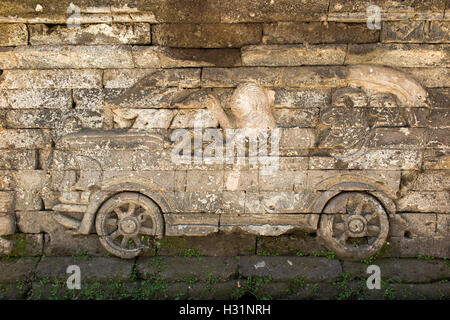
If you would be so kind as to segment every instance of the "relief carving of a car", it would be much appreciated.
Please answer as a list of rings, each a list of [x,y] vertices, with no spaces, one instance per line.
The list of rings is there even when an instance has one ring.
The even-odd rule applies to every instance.
[[[106,250],[115,255],[124,258],[134,258],[156,238],[167,236],[204,236],[211,233],[240,231],[260,235],[275,236],[295,230],[301,230],[311,233],[316,232],[323,243],[339,257],[346,259],[360,259],[372,256],[382,247],[388,236],[390,219],[396,219],[395,191],[389,190],[389,177],[366,175],[364,170],[329,170],[320,183],[309,185],[309,170],[304,168],[304,158],[287,153],[279,155],[279,171],[262,175],[259,169],[248,164],[237,166],[225,163],[219,164],[191,163],[177,164],[172,161],[171,155],[175,142],[170,140],[171,130],[138,131],[137,130],[85,130],[64,136],[57,144],[53,158],[54,184],[59,194],[59,203],[53,207],[54,218],[74,234],[85,235],[95,231]],[[384,91],[398,93],[397,97],[409,104],[418,104],[427,94],[412,86],[419,84],[402,81],[404,83]],[[375,83],[370,77],[372,73],[380,71],[376,68],[362,67],[349,73],[348,77],[360,87],[365,88],[364,77]],[[363,137],[362,146],[357,146],[357,152],[343,152],[334,156],[339,161],[349,161],[360,156],[368,137]],[[223,129],[231,125],[220,111],[216,114]],[[336,103],[341,103],[349,92],[343,92],[343,97],[336,97]],[[287,186],[292,184],[291,191],[279,182],[288,178]],[[417,97],[407,94],[408,90],[418,93]],[[376,89],[383,87],[377,82]]]

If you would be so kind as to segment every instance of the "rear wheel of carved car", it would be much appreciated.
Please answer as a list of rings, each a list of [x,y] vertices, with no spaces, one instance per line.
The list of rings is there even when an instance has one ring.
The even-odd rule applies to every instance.
[[[368,194],[361,192],[344,192],[336,196],[329,201],[323,210],[320,220],[319,236],[324,240],[328,248],[334,251],[338,257],[349,259],[364,259],[374,255],[381,249],[387,238],[389,229],[389,222],[387,214],[384,208],[376,198]]]
[[[115,195],[106,201],[100,208],[97,214],[96,221],[96,230],[99,236],[100,241],[107,251],[121,258],[133,258],[139,255],[150,243],[154,237],[161,237],[163,233],[163,220],[161,211],[157,204],[147,197],[138,193],[130,192],[124,192]]]

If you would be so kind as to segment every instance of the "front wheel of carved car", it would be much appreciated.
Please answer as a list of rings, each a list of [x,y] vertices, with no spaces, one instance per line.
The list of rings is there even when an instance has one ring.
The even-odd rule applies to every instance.
[[[322,211],[318,233],[321,238],[329,249],[334,251],[337,257],[351,260],[364,259],[371,257],[381,249],[387,238],[389,229],[389,220],[386,211],[379,201],[371,195],[361,192],[344,192],[339,194],[330,200]]]
[[[144,249],[150,245],[152,238],[162,236],[164,227],[161,211],[157,204],[147,197],[138,193],[132,192],[122,192],[108,199],[100,208],[97,214],[96,221],[96,230],[99,236],[99,240],[108,252],[119,257],[127,259],[133,258],[139,255]]]

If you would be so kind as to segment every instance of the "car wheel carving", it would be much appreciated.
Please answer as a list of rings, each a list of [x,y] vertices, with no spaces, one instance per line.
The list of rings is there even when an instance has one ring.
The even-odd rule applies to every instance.
[[[387,238],[389,229],[389,222],[387,214],[384,208],[376,198],[368,194],[361,192],[343,192],[334,197],[328,202],[323,211],[320,220],[319,234],[326,244],[329,249],[334,251],[338,257],[349,259],[363,259],[371,256],[381,249]]]
[[[149,244],[152,238],[162,236],[163,232],[163,220],[160,208],[149,198],[138,193],[130,192],[123,192],[113,196],[104,203],[100,208],[97,214],[96,221],[96,230],[99,236],[100,241],[107,251],[121,258],[133,258],[139,255]]]

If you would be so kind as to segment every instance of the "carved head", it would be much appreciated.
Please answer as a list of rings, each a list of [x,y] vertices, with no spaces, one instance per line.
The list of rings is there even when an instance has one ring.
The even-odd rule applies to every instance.
[[[275,121],[271,112],[271,106],[273,105],[275,92],[274,91],[262,88],[256,84],[251,82],[242,84],[237,87],[230,100],[231,110],[236,119],[237,126],[241,128],[272,128],[276,126]]]

